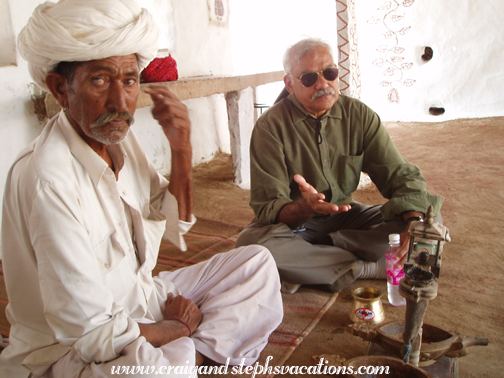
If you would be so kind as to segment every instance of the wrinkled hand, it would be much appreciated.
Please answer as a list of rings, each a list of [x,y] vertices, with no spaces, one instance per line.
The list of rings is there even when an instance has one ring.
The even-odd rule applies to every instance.
[[[153,116],[160,124],[170,144],[172,151],[181,150],[190,147],[190,135],[191,125],[187,108],[178,98],[178,97],[165,86],[153,86],[142,87],[145,93],[149,94],[154,104],[152,111]]]
[[[314,214],[321,214],[328,215],[337,213],[346,212],[351,209],[351,206],[349,205],[338,206],[325,201],[325,194],[317,192],[315,188],[311,185],[307,183],[303,176],[296,174],[294,177],[294,179],[298,185],[303,198],[308,206]]]
[[[396,266],[399,268],[403,267],[406,261],[411,237],[408,234],[408,226],[401,232],[400,236],[401,246],[396,256],[397,256],[397,262]]]
[[[183,321],[188,325],[192,332],[196,330],[200,323],[202,319],[202,314],[200,310],[194,302],[190,299],[184,297],[180,295],[175,297],[172,293],[169,293],[166,303],[166,307],[164,313],[164,319],[168,320],[171,318],[175,318],[179,319]]]

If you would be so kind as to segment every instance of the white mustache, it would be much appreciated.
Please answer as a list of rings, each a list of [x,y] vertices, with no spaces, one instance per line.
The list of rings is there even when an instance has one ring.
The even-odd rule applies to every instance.
[[[333,89],[329,88],[325,89],[320,90],[314,94],[312,95],[311,99],[314,100],[319,97],[328,94],[335,95],[335,91]]]
[[[125,111],[123,112],[108,112],[101,115],[94,123],[90,125],[91,128],[95,128],[100,127],[111,121],[115,119],[124,119],[128,124],[129,125],[133,124],[134,120],[134,117],[129,112]]]

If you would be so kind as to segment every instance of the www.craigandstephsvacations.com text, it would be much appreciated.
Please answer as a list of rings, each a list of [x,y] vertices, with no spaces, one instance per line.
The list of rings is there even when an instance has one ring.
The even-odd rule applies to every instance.
[[[163,366],[159,367],[151,366],[114,366],[110,369],[112,375],[180,375],[184,375],[190,378],[195,378],[199,375],[212,374],[224,375],[229,373],[234,374],[249,374],[253,378],[257,375],[284,375],[288,374],[307,375],[334,375],[339,374],[343,375],[358,374],[389,374],[389,366],[359,366],[361,367],[327,365],[328,361],[320,358],[318,365],[308,366],[269,366],[273,356],[268,356],[264,366],[257,362],[253,365],[245,366],[244,358],[239,365],[229,366],[229,358],[225,365],[217,366],[192,366],[188,365],[182,366]]]

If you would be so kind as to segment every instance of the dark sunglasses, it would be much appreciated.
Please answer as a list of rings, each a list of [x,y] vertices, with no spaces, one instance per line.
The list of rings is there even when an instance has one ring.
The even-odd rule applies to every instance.
[[[331,67],[317,72],[309,72],[302,75],[301,74],[300,78],[293,77],[297,80],[301,82],[304,87],[310,87],[314,85],[317,81],[321,72],[325,80],[330,81],[334,81],[338,77],[339,69],[336,67]]]

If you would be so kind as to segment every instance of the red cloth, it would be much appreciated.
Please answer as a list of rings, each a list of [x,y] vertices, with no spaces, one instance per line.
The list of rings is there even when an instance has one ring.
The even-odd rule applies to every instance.
[[[156,58],[142,71],[141,76],[142,82],[157,82],[176,81],[178,78],[178,74],[176,61],[170,56],[163,58]]]

